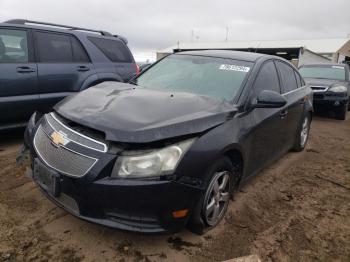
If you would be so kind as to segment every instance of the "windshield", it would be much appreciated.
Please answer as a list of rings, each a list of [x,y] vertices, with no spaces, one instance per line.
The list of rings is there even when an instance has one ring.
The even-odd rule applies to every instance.
[[[343,66],[339,66],[333,65],[335,66],[324,65],[326,66],[309,66],[301,67],[299,70],[300,74],[305,78],[312,78],[329,79],[345,81],[345,69]]]
[[[154,89],[158,90],[174,92],[185,92],[214,97],[224,99],[230,101],[234,98],[248,73],[253,65],[252,63],[236,60],[202,56],[180,55],[172,55],[165,58],[161,61],[150,68],[136,79],[136,84],[144,88]]]

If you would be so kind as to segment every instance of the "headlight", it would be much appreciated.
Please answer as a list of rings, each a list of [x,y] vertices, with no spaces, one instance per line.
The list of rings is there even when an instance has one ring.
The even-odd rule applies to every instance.
[[[175,170],[179,162],[183,156],[196,139],[189,139],[184,141],[168,146],[162,149],[156,150],[150,152],[140,151],[132,152],[132,151],[124,153],[123,155],[119,157],[114,167],[111,175],[112,177],[129,178],[136,178],[155,177],[168,174]]]
[[[344,86],[339,85],[331,87],[327,90],[329,91],[334,92],[347,92],[347,88]]]

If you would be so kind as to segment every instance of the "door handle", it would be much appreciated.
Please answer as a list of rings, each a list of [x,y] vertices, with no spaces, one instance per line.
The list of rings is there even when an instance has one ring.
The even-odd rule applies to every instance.
[[[78,66],[77,69],[79,72],[85,72],[90,70],[90,68],[86,66]]]
[[[280,115],[281,118],[285,118],[288,114],[288,111],[286,110],[282,110],[284,111],[281,111],[279,115]]]
[[[30,73],[35,72],[35,69],[25,66],[21,67],[17,67],[17,72],[20,73]]]

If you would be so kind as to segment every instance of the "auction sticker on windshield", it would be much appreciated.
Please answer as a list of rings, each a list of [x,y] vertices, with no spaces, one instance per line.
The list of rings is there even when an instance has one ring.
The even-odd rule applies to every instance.
[[[220,65],[219,69],[222,70],[233,71],[246,72],[246,73],[250,71],[250,67],[234,65],[227,64],[223,64],[221,65]]]

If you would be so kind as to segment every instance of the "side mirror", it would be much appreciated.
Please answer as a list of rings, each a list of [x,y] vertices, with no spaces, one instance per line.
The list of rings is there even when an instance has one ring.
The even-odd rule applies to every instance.
[[[285,97],[278,93],[273,91],[267,90],[263,90],[258,96],[256,100],[253,104],[253,107],[256,108],[279,108],[285,106],[287,103],[287,101]]]

